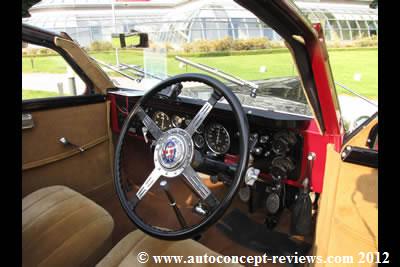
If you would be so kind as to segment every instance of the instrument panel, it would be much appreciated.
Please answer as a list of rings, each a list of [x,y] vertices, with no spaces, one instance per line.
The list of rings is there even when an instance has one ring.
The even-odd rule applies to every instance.
[[[208,122],[198,128],[195,133],[193,137],[194,145],[199,149],[204,149],[205,147],[217,155],[224,154],[228,152],[230,148],[231,142],[230,134],[228,130],[223,124],[216,122]],[[157,125],[162,131],[166,131],[172,128],[186,128],[190,123],[193,117],[186,115],[172,114],[168,115],[165,111],[155,110],[152,115],[152,118]]]
[[[300,174],[303,146],[303,138],[301,132],[297,129],[302,128],[303,121],[269,119],[251,114],[247,116],[249,124],[249,143],[250,155],[249,164],[259,169],[264,173],[268,173],[277,179],[288,179],[297,180]],[[202,171],[209,174],[225,172],[231,165],[235,165],[235,158],[239,153],[239,134],[236,121],[231,111],[214,108],[206,119],[193,135],[192,139],[197,151],[212,164]],[[159,99],[144,106],[145,111],[163,132],[173,128],[179,128],[186,129],[202,105]],[[138,98],[115,97],[115,107],[117,120],[113,127],[118,134],[128,113],[133,107]],[[143,136],[143,125],[141,121],[133,120],[129,129],[132,136]],[[144,139],[151,138],[151,134]]]

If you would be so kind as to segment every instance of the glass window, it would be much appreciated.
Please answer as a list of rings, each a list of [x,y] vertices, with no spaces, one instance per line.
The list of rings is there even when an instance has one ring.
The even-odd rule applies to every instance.
[[[356,22],[357,21],[351,20],[349,22],[348,20],[351,29],[358,29],[358,26]]]
[[[342,30],[342,36],[343,40],[352,40],[351,37],[351,35],[350,30]]]
[[[366,21],[358,21],[358,23],[361,29],[367,29],[368,27],[366,23]]]
[[[334,20],[329,20],[329,24],[331,25],[333,29],[340,29],[338,22]]]
[[[256,19],[247,19],[247,25],[250,39],[251,38],[260,37],[260,30],[259,25]]]
[[[219,29],[217,23],[213,22],[205,22],[205,28],[206,38],[211,40],[218,39],[219,39]]]
[[[273,40],[274,38],[274,31],[270,28],[264,27],[266,28],[263,28],[264,37],[266,37],[270,40]]]
[[[372,37],[372,35],[377,35],[377,31],[376,24],[375,25],[374,21],[367,21],[367,22],[369,29],[369,33]]]
[[[357,39],[361,37],[360,35],[360,31],[358,30],[352,30],[352,38],[353,40]]]
[[[333,14],[329,12],[326,12],[324,13],[327,18],[330,19],[335,19],[334,15]]]
[[[338,21],[342,29],[349,29],[349,26],[346,20],[340,20]]]
[[[191,31],[191,40],[193,41],[203,39],[202,29],[202,25],[201,22],[196,21],[192,24]]]
[[[235,36],[236,39],[243,39],[248,37],[247,26],[245,22],[243,22],[243,19],[234,18],[233,17],[232,22],[234,28]]]
[[[81,95],[86,92],[86,85],[72,69],[62,56],[53,50],[40,46],[28,45],[28,47],[22,49],[22,100],[66,96]]]

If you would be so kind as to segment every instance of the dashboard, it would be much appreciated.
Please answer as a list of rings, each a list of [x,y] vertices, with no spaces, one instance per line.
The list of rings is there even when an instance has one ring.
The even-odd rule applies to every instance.
[[[285,207],[289,207],[293,203],[305,177],[311,177],[311,190],[318,193],[322,191],[324,167],[324,156],[318,156],[326,153],[324,144],[326,140],[319,134],[317,126],[312,118],[287,113],[268,110],[259,110],[242,105],[249,124],[249,155],[247,171],[242,185],[238,193],[241,200],[248,203],[249,211],[261,208],[265,210],[268,217],[274,222],[274,217]],[[236,122],[229,105],[222,105],[218,102],[192,137],[195,148],[193,167],[198,172],[208,174],[212,183],[222,182],[227,185],[232,181],[239,161],[239,134]],[[204,100],[184,97],[168,98],[160,95],[148,101],[146,105],[142,107],[163,132],[173,128],[186,128],[204,104]],[[111,103],[111,123],[113,134],[118,135],[129,113],[144,92],[130,90],[126,91],[120,90],[108,93],[108,98]],[[150,150],[155,149],[151,134],[139,119],[133,119],[130,124],[127,138],[133,141],[143,139]],[[309,154],[315,152],[317,156],[310,163]]]
[[[265,177],[273,177],[277,179],[284,179],[297,180],[301,173],[303,138],[299,128],[303,127],[305,120],[279,120],[258,116],[248,112],[248,118],[250,130],[250,164],[261,170]],[[230,110],[215,107],[193,136],[193,142],[197,150],[210,164],[201,169],[202,172],[212,175],[223,173],[227,175],[232,174],[239,155],[239,134],[235,120]],[[154,99],[149,102],[145,108],[146,112],[163,132],[173,128],[186,128],[203,104],[197,103],[167,99]],[[128,96],[113,94],[113,100],[117,121],[114,125],[113,129],[117,134],[122,126],[127,115],[139,98],[138,96]],[[143,137],[143,124],[138,120],[134,120],[129,129],[131,136]],[[145,138],[151,138],[150,134]]]

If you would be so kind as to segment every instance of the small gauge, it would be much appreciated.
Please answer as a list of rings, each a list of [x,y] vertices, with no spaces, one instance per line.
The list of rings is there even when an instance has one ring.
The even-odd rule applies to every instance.
[[[229,133],[225,127],[221,124],[217,123],[213,123],[209,125],[208,125],[205,132],[205,140],[207,145],[211,151],[217,154],[223,154],[227,153],[230,147],[230,138]]]
[[[204,131],[204,126],[202,123],[196,130],[197,133],[202,134]]]
[[[199,134],[196,134],[193,136],[194,144],[197,148],[202,149],[204,147],[205,143],[204,137],[203,136]]]
[[[181,117],[177,115],[173,115],[172,118],[172,125],[176,128],[180,128],[182,125],[185,119],[184,117]]]
[[[157,125],[162,131],[169,130],[167,129],[171,128],[171,121],[168,115],[165,113],[161,111],[156,111],[153,115],[153,119],[154,121]]]
[[[246,185],[247,186],[245,186],[241,188],[240,188],[239,192],[239,196],[240,200],[244,202],[248,202],[250,199],[251,192],[250,187]]]
[[[192,120],[190,118],[186,118],[184,122],[186,127],[189,125]]]

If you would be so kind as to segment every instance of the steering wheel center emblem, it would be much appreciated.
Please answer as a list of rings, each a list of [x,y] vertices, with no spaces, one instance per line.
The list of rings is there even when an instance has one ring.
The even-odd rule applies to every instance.
[[[186,144],[184,138],[178,135],[172,134],[160,142],[158,152],[157,151],[159,161],[163,168],[170,170],[177,168],[181,166],[185,156],[186,150]]]
[[[162,150],[162,159],[164,163],[169,164],[173,164],[175,160],[177,151],[175,142],[173,140],[169,140],[165,145],[163,149]]]

